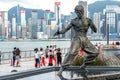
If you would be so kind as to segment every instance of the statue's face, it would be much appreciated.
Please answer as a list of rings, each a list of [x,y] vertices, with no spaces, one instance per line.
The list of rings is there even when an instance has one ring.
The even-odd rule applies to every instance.
[[[79,18],[83,18],[82,17],[84,14],[84,10],[83,6],[79,5],[75,7],[75,12]]]

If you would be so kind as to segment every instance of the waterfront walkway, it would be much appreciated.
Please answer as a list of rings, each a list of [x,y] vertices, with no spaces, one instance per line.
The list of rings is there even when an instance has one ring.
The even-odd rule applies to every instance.
[[[4,74],[8,74],[11,73],[12,70],[23,71],[33,69],[35,69],[34,65],[35,63],[35,61],[33,60],[29,61],[21,61],[21,64],[20,62],[21,67],[14,67],[9,64],[11,63],[4,64],[0,64],[0,75]],[[43,66],[39,68],[45,67]],[[47,67],[48,67],[48,66],[44,66]],[[47,65],[47,61],[46,64]]]

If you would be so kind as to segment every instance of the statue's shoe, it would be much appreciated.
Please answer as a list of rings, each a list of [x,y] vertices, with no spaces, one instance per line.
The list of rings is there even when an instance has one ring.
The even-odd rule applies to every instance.
[[[61,67],[57,74],[58,76],[62,75],[63,69],[62,67]]]
[[[68,65],[69,67],[70,63],[65,63],[67,64],[62,64],[59,71],[58,71],[57,75],[60,76],[62,74],[63,70],[65,70],[67,67]]]
[[[87,72],[89,71],[87,70],[85,65],[84,64],[80,66],[80,70],[84,70],[82,71]]]
[[[60,66],[65,67],[70,66],[70,63],[65,63],[67,64],[63,64]]]

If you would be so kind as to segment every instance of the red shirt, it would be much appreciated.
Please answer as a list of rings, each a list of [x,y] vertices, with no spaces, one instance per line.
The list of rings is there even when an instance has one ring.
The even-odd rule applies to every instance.
[[[84,50],[80,49],[80,53],[83,53],[83,51]]]
[[[50,58],[49,59],[49,63],[52,63],[52,60],[54,59]]]

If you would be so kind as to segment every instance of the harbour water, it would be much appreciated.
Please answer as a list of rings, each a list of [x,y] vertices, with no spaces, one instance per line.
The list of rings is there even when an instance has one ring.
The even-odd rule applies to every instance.
[[[0,51],[4,52],[8,52],[13,50],[14,46],[15,47],[21,48],[19,49],[23,51],[26,50],[33,50],[34,48],[38,48],[42,47],[45,48],[48,44],[48,46],[51,45],[57,45],[57,47],[64,48],[69,48],[71,43],[71,41],[69,40],[60,40],[62,41],[58,40],[60,41],[54,40],[56,41],[51,40],[47,41],[42,41],[38,40],[40,41],[1,41],[0,44]],[[90,41],[94,44],[99,43],[104,44],[108,43],[106,42],[108,41]],[[114,42],[112,41],[108,42],[110,43]]]

